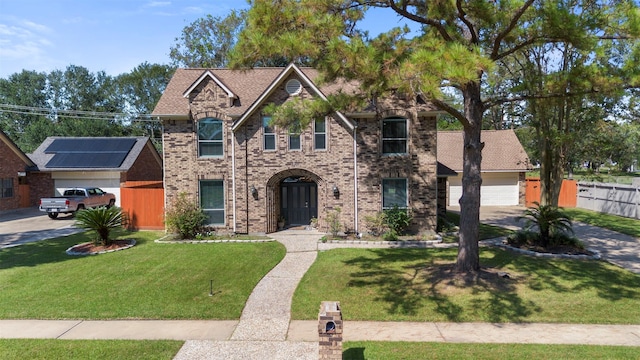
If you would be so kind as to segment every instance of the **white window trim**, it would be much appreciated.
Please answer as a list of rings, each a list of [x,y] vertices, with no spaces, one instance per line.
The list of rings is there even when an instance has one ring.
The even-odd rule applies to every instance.
[[[211,223],[206,225],[217,227],[222,227],[226,226],[226,216],[227,214],[226,209],[225,188],[225,181],[222,179],[200,179],[198,182],[198,188],[199,192],[198,199],[199,204],[203,203],[202,202],[202,185],[201,187],[203,181],[219,181],[222,183],[223,193],[222,191],[223,199],[223,206],[221,209],[205,208],[201,208],[202,211],[211,211],[222,210],[223,214],[223,223]]]
[[[316,132],[316,122],[314,119],[313,126],[313,147],[314,151],[328,151],[328,122],[326,117],[324,118],[323,118],[325,125],[325,131],[323,132]],[[321,149],[317,148],[316,139],[316,135],[322,135],[320,134],[324,135],[325,143],[325,147]]]
[[[268,152],[274,152],[278,149],[277,142],[277,136],[275,128],[271,127],[271,128],[273,132],[268,133],[266,132],[266,128],[264,122],[265,122],[265,118],[271,118],[268,116],[261,116],[262,125],[261,123],[262,131],[262,150]],[[267,135],[272,136],[273,136],[274,140],[274,148],[272,149],[267,149],[266,146],[266,139]]]
[[[393,207],[394,206],[389,207],[385,207],[384,204],[384,181],[387,180],[404,180],[405,182],[405,204],[403,207],[399,206],[400,209],[408,209],[409,207],[409,179],[405,177],[400,177],[398,178],[383,178],[381,182],[381,206],[383,210],[392,209]]]
[[[383,156],[403,156],[408,155],[409,139],[409,122],[407,118],[397,116],[397,117],[391,116],[393,117],[388,117],[381,120],[380,126],[381,134],[381,152]],[[402,138],[384,138],[384,122],[389,120],[397,122],[404,121],[405,125],[406,137]],[[404,152],[400,153],[384,153],[384,141],[393,141],[395,140],[405,140],[405,147]]]
[[[295,133],[289,133],[287,138],[288,140],[288,150],[293,152],[297,152],[302,151],[302,138],[301,133],[296,135]],[[299,147],[297,148],[292,148],[291,145],[291,140],[292,136],[297,136],[299,140]]]
[[[220,158],[224,157],[225,151],[225,138],[224,123],[221,119],[213,118],[205,118],[198,121],[196,126],[197,146],[198,158]],[[200,140],[200,130],[199,128],[202,120],[212,120],[220,122],[222,129],[222,140]],[[200,143],[220,143],[222,146],[222,154],[216,155],[202,155],[200,152]]]

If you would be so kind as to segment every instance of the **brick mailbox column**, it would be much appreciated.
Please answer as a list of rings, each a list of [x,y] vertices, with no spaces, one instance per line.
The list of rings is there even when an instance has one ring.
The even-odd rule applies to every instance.
[[[319,360],[342,360],[342,348],[343,326],[342,315],[339,302],[333,301],[323,301],[321,304],[318,318],[319,346]]]

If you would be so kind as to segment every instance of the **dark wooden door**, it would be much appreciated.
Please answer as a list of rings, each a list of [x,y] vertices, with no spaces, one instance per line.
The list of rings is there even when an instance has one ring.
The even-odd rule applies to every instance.
[[[282,198],[281,205],[282,203],[281,213],[286,217],[286,225],[308,225],[312,217],[317,217],[317,188],[316,183],[304,182],[298,183],[283,183],[281,189]]]

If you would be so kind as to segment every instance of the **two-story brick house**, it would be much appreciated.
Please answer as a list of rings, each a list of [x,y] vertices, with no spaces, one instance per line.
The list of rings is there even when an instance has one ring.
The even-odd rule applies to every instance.
[[[416,231],[436,230],[437,177],[436,170],[436,111],[419,99],[414,101],[400,99],[379,101],[368,108],[348,113],[336,113],[317,119],[307,128],[298,133],[271,126],[263,108],[270,103],[281,104],[295,98],[318,97],[322,99],[338,91],[348,92],[357,91],[357,87],[347,83],[319,85],[313,81],[319,76],[317,71],[292,64],[284,68],[258,68],[241,71],[226,69],[178,69],[171,80],[153,112],[163,125],[164,183],[167,209],[179,193],[185,193],[208,214],[210,224],[224,231],[240,233],[267,233],[276,231],[279,217],[285,217],[287,225],[307,225],[312,218],[317,218],[320,229],[327,230],[326,216],[339,207],[341,223],[349,230],[366,232],[364,217],[395,206],[411,208],[414,218],[412,229]]]

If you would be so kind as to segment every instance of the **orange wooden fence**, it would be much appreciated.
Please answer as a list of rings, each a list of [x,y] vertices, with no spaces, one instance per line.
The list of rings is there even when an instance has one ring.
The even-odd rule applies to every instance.
[[[18,184],[19,207],[23,208],[30,207],[30,189],[29,185],[20,184],[19,186]]]
[[[577,182],[574,180],[568,180],[564,179],[562,184],[558,204],[559,207],[570,207],[568,208],[576,207],[577,203]],[[527,208],[535,206],[534,202],[540,202],[541,196],[541,186],[539,178],[526,178],[526,194],[525,199]]]
[[[121,196],[120,203],[123,210],[126,211],[130,219],[130,228],[144,230],[164,230],[164,189],[161,181],[130,181],[125,183],[121,186],[120,195]]]

